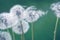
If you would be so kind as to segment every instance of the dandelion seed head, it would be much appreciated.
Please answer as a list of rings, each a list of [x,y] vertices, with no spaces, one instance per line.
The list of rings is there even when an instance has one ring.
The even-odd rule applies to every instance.
[[[60,12],[60,2],[56,3],[51,4],[51,9],[58,12],[59,10]]]
[[[41,10],[36,10],[36,8],[32,6],[28,7],[24,12],[23,15],[23,19],[26,21],[32,23],[30,22],[34,22],[38,20],[39,18],[40,17],[46,14],[48,12],[45,12]]]
[[[10,34],[11,33],[5,32],[0,32],[0,40],[12,40],[12,38]]]
[[[24,10],[23,6],[19,5],[15,5],[10,9],[10,13],[11,13],[16,16],[20,18],[21,19],[22,19],[21,16],[23,13],[25,9]]]
[[[56,3],[52,3],[54,4],[51,4],[50,8],[53,10],[58,10],[56,8],[56,6],[57,8]]]
[[[30,22],[32,22],[36,21],[39,17],[39,15],[34,12],[36,11],[29,11],[31,12],[26,12],[25,19],[25,21]]]
[[[15,32],[17,34],[22,34],[24,32],[24,34],[28,31],[29,27],[29,26],[28,22],[27,22],[23,20],[19,20],[22,22],[18,22],[14,27],[12,27],[13,32]],[[21,31],[23,30],[23,32]],[[22,29],[22,28],[23,28],[23,29]]]
[[[51,6],[52,11],[53,10],[57,17],[60,17],[60,2],[56,2],[58,3],[53,3]]]
[[[18,21],[17,17],[12,17],[14,16],[6,12],[4,12],[0,14],[0,29],[4,30],[5,29],[10,28],[18,22]]]

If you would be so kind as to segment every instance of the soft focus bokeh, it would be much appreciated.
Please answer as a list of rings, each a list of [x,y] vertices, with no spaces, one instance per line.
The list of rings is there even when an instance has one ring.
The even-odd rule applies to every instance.
[[[55,2],[59,2],[59,0],[0,0],[0,13],[5,12],[9,12],[9,11],[12,6],[17,4],[28,7],[31,6],[36,6],[36,8],[41,10],[48,11],[48,13],[35,22],[33,23],[34,29],[34,40],[53,40],[54,29],[56,20],[56,17],[54,13],[50,8],[50,5]],[[31,29],[32,25],[31,27],[32,24],[30,22],[30,27],[29,31],[25,34],[25,40],[31,40],[32,38],[31,32],[32,30]],[[60,40],[60,18],[59,20],[57,33],[56,40]],[[21,40],[21,35],[18,35],[14,33],[15,37],[15,40]],[[9,30],[12,36],[12,31],[10,28]],[[6,31],[6,30],[5,29],[5,31]],[[13,38],[14,37],[12,37],[12,38]]]

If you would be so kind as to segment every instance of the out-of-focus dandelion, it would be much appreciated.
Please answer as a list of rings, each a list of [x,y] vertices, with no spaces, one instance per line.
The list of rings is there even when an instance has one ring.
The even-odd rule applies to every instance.
[[[28,30],[29,29],[29,25],[28,22],[24,21],[25,20],[20,20],[20,22],[19,22],[13,27],[12,28],[13,32],[15,32],[17,34],[21,34],[22,35],[21,38],[23,40],[25,40],[24,35]]]
[[[28,7],[25,12],[24,10],[24,16],[23,14],[24,18],[23,19],[28,22],[31,23],[36,21],[41,17],[44,15],[46,14],[44,13],[48,13],[41,10],[35,10],[37,9],[33,10],[32,8],[28,10]]]
[[[29,27],[29,26],[28,22],[24,21],[25,20],[20,20],[20,22],[19,22],[14,26],[12,28],[13,32],[15,32],[17,34],[22,34],[22,29],[23,27],[23,32],[26,33],[28,31]]]
[[[17,16],[19,18],[19,20],[23,20],[27,22],[32,23],[32,27],[31,28],[32,28],[32,40],[34,40],[33,37],[34,36],[34,32],[33,32],[33,22],[37,21],[39,19],[39,17],[42,17],[42,15],[45,15],[47,12],[45,12],[41,10],[37,10],[34,6],[31,6],[27,8],[25,10],[23,6],[20,5],[16,5],[14,6],[10,9],[10,12],[11,14]],[[21,24],[22,21],[20,21],[20,23],[19,24],[18,25],[16,25],[16,27],[13,27],[15,33],[19,33],[22,34],[22,32],[25,33],[24,29],[25,30],[24,27],[22,27],[23,30],[22,31],[19,31],[19,29],[17,29],[19,24]],[[17,30],[15,30],[16,28]],[[21,25],[19,27],[21,26]],[[27,29],[27,28],[25,27]],[[21,30],[21,29],[20,29]],[[15,31],[16,31],[16,32]]]
[[[10,9],[10,13],[11,13],[16,16],[19,17],[20,21],[22,18],[22,16],[25,9],[24,10],[23,6],[19,5],[15,5]]]
[[[32,40],[34,40],[34,31],[33,26],[33,22],[37,21],[39,18],[48,13],[41,10],[37,10],[34,6],[31,6],[29,7],[25,10],[23,14],[24,14],[23,17],[24,20],[32,24],[31,26],[33,27],[31,27],[32,31]]]
[[[56,3],[51,4],[50,8],[53,10],[58,18],[60,17],[60,2]]]
[[[10,28],[18,22],[17,18],[16,20],[17,17],[12,17],[14,16],[6,12],[4,12],[0,14],[0,29],[4,30],[5,29]],[[14,21],[13,22],[13,20],[14,20]]]
[[[9,32],[1,32],[0,30],[0,40],[12,40],[12,38]]]
[[[24,16],[22,16],[25,9],[24,10],[23,6],[19,5],[14,5],[10,10],[10,14],[14,15],[15,17],[16,15],[19,20],[22,20],[22,17]],[[13,35],[14,37],[14,33],[12,31]],[[22,35],[21,34],[22,38],[23,39],[24,39]],[[17,31],[18,31],[18,30],[17,29]],[[23,31],[23,30],[22,29],[22,31]]]
[[[0,14],[0,29],[3,30],[7,29],[8,33],[9,31],[8,27],[9,28],[11,28],[14,24],[15,26],[18,21],[18,18],[15,16],[9,13],[5,12],[4,12]]]
[[[56,40],[56,34],[58,25],[58,21],[60,17],[60,2],[55,3],[51,4],[50,8],[53,10],[56,15],[57,18],[54,31],[54,36],[53,40]]]

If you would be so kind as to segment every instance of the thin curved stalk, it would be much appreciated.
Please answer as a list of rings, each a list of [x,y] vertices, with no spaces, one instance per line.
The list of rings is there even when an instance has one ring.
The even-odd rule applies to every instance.
[[[34,40],[34,32],[33,23],[31,24],[32,28],[31,26],[32,36],[32,40]]]
[[[54,36],[53,40],[56,40],[56,35],[58,24],[59,17],[58,19],[58,16],[56,22],[54,32]]]

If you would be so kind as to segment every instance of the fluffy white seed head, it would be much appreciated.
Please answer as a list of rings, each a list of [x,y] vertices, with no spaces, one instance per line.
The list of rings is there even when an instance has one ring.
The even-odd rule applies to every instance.
[[[0,40],[12,40],[12,38],[10,34],[11,33],[5,32],[1,32],[0,30]]]
[[[29,26],[28,22],[24,21],[25,20],[20,20],[20,22],[19,22],[14,26],[12,28],[13,32],[15,32],[17,34],[22,34],[24,32],[25,33],[28,31],[29,27]],[[23,32],[22,31],[23,29]]]
[[[27,12],[29,11],[26,12],[25,10],[24,19],[25,21],[29,22],[33,22],[38,20],[39,19],[39,15],[35,13],[37,12],[33,11]]]
[[[57,8],[56,3],[52,3],[54,4],[51,4],[50,8],[53,10],[58,10],[56,8],[56,6]]]
[[[51,4],[51,7],[49,7],[53,10],[57,17],[60,17],[60,2],[55,3]]]
[[[16,24],[18,22],[18,18],[13,16],[13,15],[10,14],[6,12],[4,12],[0,14],[0,29],[4,30],[5,29],[9,28]]]
[[[24,11],[23,15],[23,19],[26,21],[32,23],[30,22],[34,22],[38,20],[39,18],[40,17],[46,14],[48,12],[45,12],[41,10],[36,10],[36,8],[32,6],[30,7],[29,7]]]
[[[55,11],[59,12],[60,10],[60,2],[56,3],[51,4],[50,8]]]
[[[24,10],[23,6],[19,5],[15,5],[10,9],[10,13],[11,13],[16,16],[20,18],[21,20],[22,18],[22,16],[21,16],[23,13],[25,9]]]

